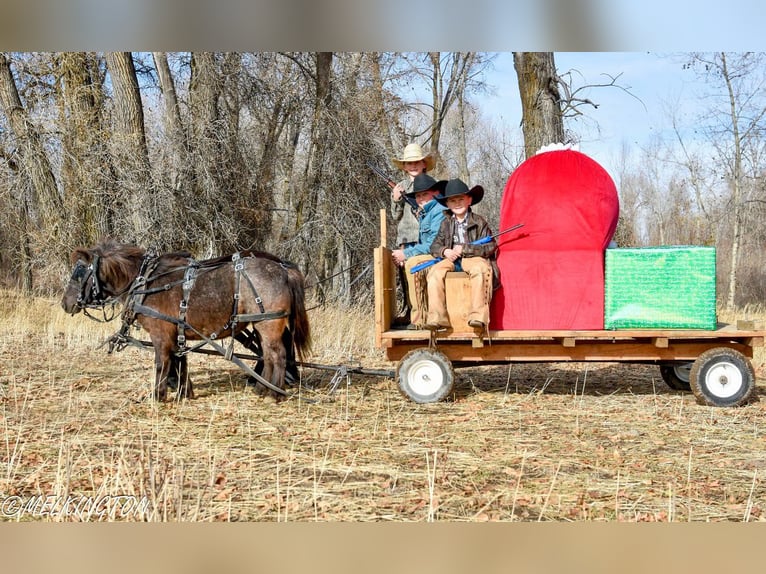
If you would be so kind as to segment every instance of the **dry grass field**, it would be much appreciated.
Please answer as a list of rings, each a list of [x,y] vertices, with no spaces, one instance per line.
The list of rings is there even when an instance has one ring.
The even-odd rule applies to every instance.
[[[56,300],[24,298],[9,291],[0,292],[0,430],[0,499],[5,500],[0,520],[42,521],[120,520],[139,521],[397,521],[563,521],[680,522],[766,521],[766,399],[732,410],[697,405],[692,394],[671,391],[663,383],[657,367],[610,364],[555,364],[465,368],[457,371],[458,391],[453,401],[419,406],[401,396],[393,379],[352,374],[330,392],[332,372],[304,369],[302,386],[280,405],[254,395],[239,368],[220,357],[193,355],[189,361],[197,399],[158,404],[148,399],[153,377],[153,354],[133,347],[110,355],[98,345],[119,326],[118,322],[103,324],[64,314]],[[371,313],[317,309],[310,312],[315,340],[311,362],[393,368],[374,347]],[[9,504],[49,497],[93,500],[131,496],[142,503],[133,513],[110,505],[79,507],[77,512],[28,507],[24,512]],[[758,376],[758,396],[766,394],[763,349],[754,360]],[[763,319],[762,311],[747,316]]]

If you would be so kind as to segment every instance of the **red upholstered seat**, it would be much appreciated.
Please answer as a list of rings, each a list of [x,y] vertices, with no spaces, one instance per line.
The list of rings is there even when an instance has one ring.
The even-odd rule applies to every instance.
[[[502,287],[493,294],[490,328],[533,330],[556,329],[604,329],[604,250],[613,236],[619,215],[619,204],[615,184],[609,175],[597,162],[580,152],[572,150],[557,150],[541,153],[526,160],[509,177],[503,193],[498,231],[523,222],[525,227],[498,238],[498,265],[500,269]]]

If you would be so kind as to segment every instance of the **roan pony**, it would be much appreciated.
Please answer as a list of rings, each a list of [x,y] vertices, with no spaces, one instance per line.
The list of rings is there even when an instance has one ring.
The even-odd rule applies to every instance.
[[[178,385],[178,397],[194,398],[192,386],[188,373],[186,353],[207,343],[248,371],[253,372],[216,341],[233,336],[251,348],[262,351],[262,370],[257,378],[259,392],[269,391],[278,401],[285,397],[284,384],[288,358],[303,357],[310,345],[310,331],[304,296],[304,279],[297,267],[265,252],[244,251],[228,256],[196,262],[187,251],[158,255],[133,245],[105,240],[90,249],[75,249],[72,254],[73,270],[61,302],[63,309],[70,315],[89,308],[102,308],[114,301],[122,302],[123,328],[112,339],[112,345],[137,342],[127,334],[134,321],[147,331],[155,351],[155,398],[163,402],[166,398],[168,385]],[[196,347],[188,348],[185,341],[199,341]]]

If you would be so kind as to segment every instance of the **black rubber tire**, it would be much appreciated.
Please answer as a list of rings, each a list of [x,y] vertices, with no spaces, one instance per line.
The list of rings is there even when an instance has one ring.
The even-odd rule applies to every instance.
[[[423,404],[442,401],[449,396],[452,391],[454,383],[454,372],[451,362],[443,353],[427,349],[416,349],[407,353],[397,365],[396,378],[401,393],[414,402]]]
[[[749,358],[734,349],[722,347],[710,349],[700,354],[693,364],[690,374],[690,382],[694,395],[699,403],[711,406],[724,407],[735,407],[745,404],[753,399],[755,388],[755,373]]]
[[[660,365],[660,370],[661,376],[664,381],[672,390],[685,391],[691,391],[690,377],[690,373],[693,363],[689,362],[674,362]]]

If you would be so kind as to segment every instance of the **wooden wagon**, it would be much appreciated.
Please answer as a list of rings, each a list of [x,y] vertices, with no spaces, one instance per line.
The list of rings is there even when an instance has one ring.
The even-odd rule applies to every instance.
[[[447,304],[452,329],[436,333],[426,330],[402,330],[392,328],[396,309],[396,271],[387,245],[386,212],[381,210],[381,244],[374,251],[375,330],[376,346],[384,350],[388,359],[396,362],[396,379],[401,392],[417,403],[439,402],[451,394],[454,383],[454,367],[487,364],[558,362],[603,362],[657,364],[664,381],[674,390],[691,390],[699,402],[710,406],[732,407],[747,403],[754,397],[756,378],[751,361],[754,348],[763,346],[766,331],[751,322],[739,320],[736,325],[718,323],[716,330],[674,329],[591,330],[491,330],[481,332],[468,326],[466,318],[469,288],[466,274],[459,272],[448,274],[446,282]]]

